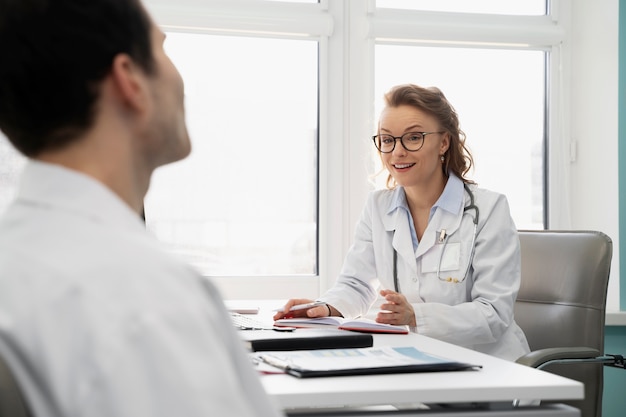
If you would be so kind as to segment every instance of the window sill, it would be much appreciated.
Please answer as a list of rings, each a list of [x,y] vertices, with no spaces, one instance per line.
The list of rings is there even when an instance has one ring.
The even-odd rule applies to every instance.
[[[626,311],[606,311],[606,317],[605,326],[626,326]]]

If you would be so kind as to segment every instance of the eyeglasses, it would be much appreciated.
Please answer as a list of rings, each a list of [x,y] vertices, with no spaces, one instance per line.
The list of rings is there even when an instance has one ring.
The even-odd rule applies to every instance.
[[[423,146],[425,136],[431,134],[440,134],[445,132],[439,131],[437,132],[410,132],[406,133],[400,137],[396,137],[386,134],[372,136],[372,138],[377,149],[383,153],[390,153],[395,149],[396,141],[400,140],[403,147],[408,151],[412,152],[419,151]]]

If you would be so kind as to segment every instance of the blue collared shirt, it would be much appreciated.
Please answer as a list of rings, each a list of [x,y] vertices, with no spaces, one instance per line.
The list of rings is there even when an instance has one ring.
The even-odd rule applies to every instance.
[[[455,175],[451,173],[440,197],[431,208],[429,216],[429,222],[432,217],[438,208],[445,210],[453,214],[459,213],[463,205],[463,181]],[[405,192],[403,187],[398,187],[395,191],[388,212],[389,214],[398,209],[403,209],[406,214],[411,234],[414,249],[416,251],[419,243],[414,224],[408,205]]]

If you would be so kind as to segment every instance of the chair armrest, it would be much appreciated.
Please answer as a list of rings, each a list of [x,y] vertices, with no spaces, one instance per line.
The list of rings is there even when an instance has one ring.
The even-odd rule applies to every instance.
[[[517,359],[516,362],[527,366],[537,368],[542,364],[553,360],[574,359],[589,359],[598,357],[601,353],[596,349],[585,347],[563,347],[561,348],[549,348],[533,351]]]

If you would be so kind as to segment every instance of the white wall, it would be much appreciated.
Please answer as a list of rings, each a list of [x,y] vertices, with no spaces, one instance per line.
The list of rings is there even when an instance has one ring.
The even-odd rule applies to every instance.
[[[571,123],[570,128],[571,138],[576,144],[576,159],[571,165],[571,226],[575,229],[592,229],[602,231],[611,237],[614,245],[611,282],[609,288],[608,310],[619,310],[619,243],[618,239],[619,223],[618,188],[618,16],[619,0],[590,1],[586,0],[573,0],[571,21],[573,38],[571,49]]]

